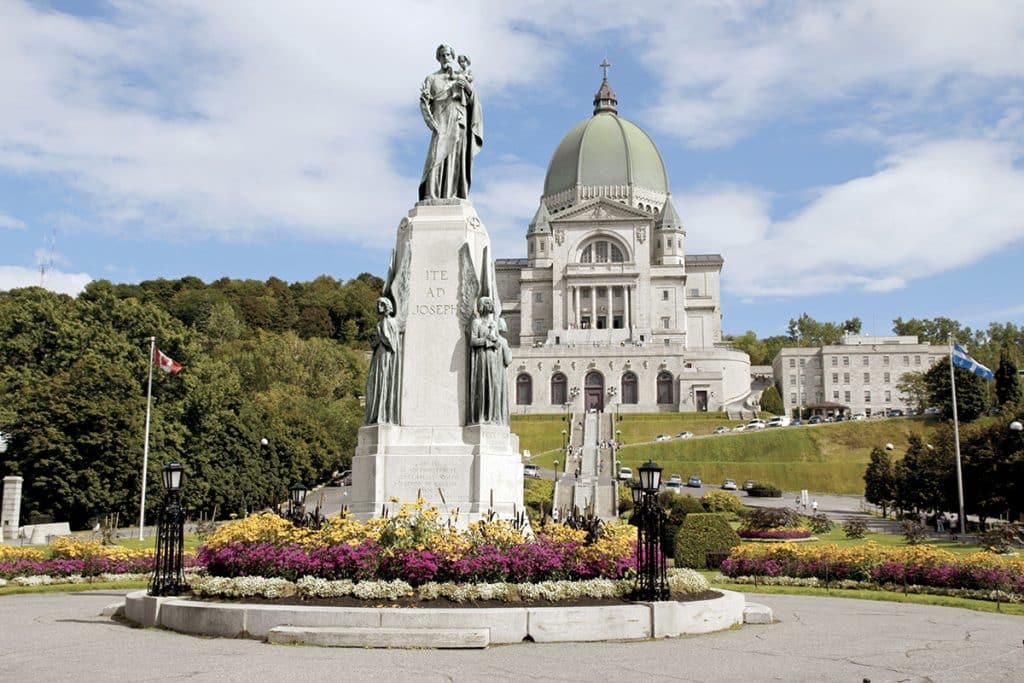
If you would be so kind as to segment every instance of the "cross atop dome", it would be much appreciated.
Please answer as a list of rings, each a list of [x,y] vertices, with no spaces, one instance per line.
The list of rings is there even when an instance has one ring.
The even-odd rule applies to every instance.
[[[606,112],[617,114],[617,98],[614,92],[611,88],[608,82],[608,69],[612,66],[605,57],[599,66],[602,70],[603,74],[603,78],[602,83],[594,97],[594,114]]]

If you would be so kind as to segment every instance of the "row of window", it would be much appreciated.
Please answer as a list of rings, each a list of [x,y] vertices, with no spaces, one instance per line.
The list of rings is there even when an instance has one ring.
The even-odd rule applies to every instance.
[[[848,371],[842,374],[843,384],[851,384],[851,375]],[[789,374],[789,386],[797,386],[797,374]],[[887,384],[891,383],[891,373],[885,371],[882,376],[883,383]],[[867,384],[871,383],[871,372],[863,372],[863,383]],[[831,373],[831,380],[832,384],[839,384],[840,373]],[[817,375],[809,378],[815,384],[821,384],[821,377]]]
[[[638,403],[638,376],[632,372],[624,372],[620,380],[620,400],[622,404],[634,405]],[[569,401],[567,377],[562,373],[555,373],[550,377],[550,405],[563,405]],[[533,405],[533,379],[530,373],[519,373],[516,379],[516,405]],[[673,404],[673,377],[670,372],[662,371],[656,377],[656,395],[658,404]],[[586,375],[584,382],[585,390],[593,390],[604,391],[604,377],[600,372],[592,371]]]
[[[884,403],[892,403],[892,394],[890,390],[884,390]],[[852,399],[852,392],[848,390],[843,392],[843,399],[846,403],[850,403]],[[790,401],[791,405],[796,405],[798,400],[797,392],[790,392]],[[871,390],[864,390],[864,402],[867,403],[871,402]],[[833,390],[832,395],[832,399],[838,401],[840,398],[840,390]],[[822,398],[821,392],[817,392],[816,397],[816,401],[821,402]]]
[[[902,355],[902,365],[906,367],[910,366],[911,355]],[[913,362],[914,366],[919,366],[923,363],[921,355],[913,355]],[[831,367],[838,367],[839,363],[839,356],[831,356]],[[885,354],[882,358],[882,366],[890,366],[890,356]],[[846,367],[850,366],[850,356],[842,356],[842,365]],[[870,356],[865,355],[861,357],[863,366],[868,366],[870,363]],[[796,368],[796,358],[789,358],[789,368]],[[805,359],[800,357],[799,361],[800,367],[805,367]]]

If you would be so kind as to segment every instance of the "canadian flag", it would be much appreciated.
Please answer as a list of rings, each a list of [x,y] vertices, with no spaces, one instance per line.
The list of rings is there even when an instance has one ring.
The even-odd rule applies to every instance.
[[[159,348],[154,348],[154,362],[164,371],[171,374],[176,374],[184,367],[179,363],[163,353]]]

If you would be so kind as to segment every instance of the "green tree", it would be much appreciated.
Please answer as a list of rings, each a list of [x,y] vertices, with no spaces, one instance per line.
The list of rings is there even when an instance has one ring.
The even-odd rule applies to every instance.
[[[962,342],[973,340],[973,334],[970,328],[962,326],[958,321],[943,317],[939,317],[932,319],[919,319],[913,318],[905,321],[900,317],[893,320],[893,330],[896,335],[907,336],[913,335],[918,337],[919,342],[926,342],[937,345],[946,345],[950,336]]]
[[[958,419],[963,422],[970,422],[981,416],[985,411],[987,404],[985,380],[966,370],[955,368],[955,376],[957,399]],[[930,405],[939,408],[944,419],[952,419],[953,415],[951,382],[949,368],[947,362],[936,362],[925,374],[925,381],[928,387]]]
[[[775,415],[785,415],[785,406],[777,388],[774,384],[767,387],[762,393],[760,401],[761,409]]]
[[[1001,353],[999,364],[995,373],[995,381],[997,404],[1002,405],[1019,403],[1022,397],[1017,367],[1011,358],[1008,348],[1004,347]]]
[[[871,451],[868,465],[864,475],[865,485],[865,500],[881,507],[883,516],[887,516],[888,509],[896,498],[896,479],[894,467],[890,452],[876,447]]]
[[[946,450],[924,443],[919,435],[913,434],[909,437],[908,449],[902,460],[894,466],[895,490],[895,505],[903,511],[935,509],[950,509],[952,501],[955,501],[955,472],[953,468],[953,461]]]
[[[919,372],[911,371],[902,374],[896,384],[896,388],[900,393],[908,404],[915,410],[919,412],[923,411],[928,406],[929,396],[929,389],[924,372]]]

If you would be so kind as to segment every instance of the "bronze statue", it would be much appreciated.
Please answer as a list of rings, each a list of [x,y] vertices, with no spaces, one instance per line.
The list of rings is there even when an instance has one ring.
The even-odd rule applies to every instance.
[[[436,57],[441,69],[426,77],[420,92],[420,104],[423,117],[432,134],[419,189],[419,200],[434,199],[468,198],[471,184],[473,159],[483,145],[483,129],[482,110],[473,86],[469,58],[463,55],[458,59],[462,70],[456,71],[456,57],[454,49],[446,44],[436,49]]]

